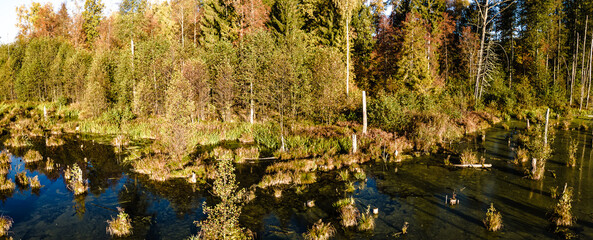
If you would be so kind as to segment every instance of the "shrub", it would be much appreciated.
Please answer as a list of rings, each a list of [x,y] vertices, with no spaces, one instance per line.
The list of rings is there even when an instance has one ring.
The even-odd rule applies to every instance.
[[[573,225],[574,219],[572,213],[573,189],[570,187],[567,188],[565,184],[565,187],[563,191],[559,201],[554,208],[552,216],[552,222],[557,226],[564,226],[568,227]]]

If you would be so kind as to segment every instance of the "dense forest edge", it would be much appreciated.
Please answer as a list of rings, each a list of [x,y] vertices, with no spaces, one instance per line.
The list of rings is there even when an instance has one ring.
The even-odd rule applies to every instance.
[[[17,7],[19,35],[14,43],[0,45],[0,125],[10,147],[26,146],[29,137],[68,133],[91,133],[113,135],[113,144],[119,148],[137,140],[150,139],[149,148],[127,154],[126,161],[136,172],[149,174],[151,180],[162,181],[172,178],[188,178],[192,181],[204,182],[232,172],[233,166],[220,159],[240,162],[268,158],[299,161],[292,175],[273,174],[258,185],[263,188],[292,182],[298,184],[316,181],[309,169],[338,169],[371,160],[401,161],[408,154],[421,155],[442,151],[449,142],[512,118],[543,124],[548,107],[553,119],[570,119],[589,114],[593,56],[593,34],[586,13],[593,12],[593,2],[570,0],[491,0],[481,1],[453,0],[408,0],[385,2],[378,0],[176,0],[159,3],[143,0],[123,0],[119,10],[105,16],[102,0],[86,0],[76,9],[67,9],[65,3],[56,11],[51,4],[34,3]],[[227,185],[237,191],[233,175],[213,184],[222,188]],[[369,129],[363,134],[363,109],[367,109]],[[229,204],[238,202],[234,195]],[[281,171],[289,166],[277,166]]]

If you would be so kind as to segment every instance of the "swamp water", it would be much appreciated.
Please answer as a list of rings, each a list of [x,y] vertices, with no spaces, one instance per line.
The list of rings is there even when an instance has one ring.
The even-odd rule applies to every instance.
[[[240,220],[242,225],[252,230],[260,239],[301,239],[302,233],[320,218],[331,222],[338,229],[336,239],[393,239],[393,234],[399,232],[406,221],[410,224],[405,239],[529,239],[557,237],[548,219],[556,200],[551,198],[550,187],[557,187],[561,190],[565,183],[574,188],[573,215],[578,218],[571,232],[581,239],[593,239],[593,140],[590,131],[557,131],[553,147],[554,154],[547,164],[545,178],[539,182],[528,179],[521,168],[512,163],[516,147],[516,137],[508,144],[513,132],[496,127],[486,131],[486,139],[470,138],[453,145],[454,149],[474,148],[493,166],[490,170],[449,168],[442,165],[446,156],[434,155],[420,158],[400,164],[376,162],[362,166],[366,173],[366,181],[355,182],[355,192],[345,193],[345,182],[337,181],[337,171],[317,174],[317,182],[301,189],[284,188],[281,198],[276,198],[272,189],[258,189],[254,200],[243,207]],[[108,239],[106,221],[117,215],[116,207],[123,207],[132,218],[133,234],[129,239],[185,239],[199,231],[193,222],[205,218],[202,209],[203,203],[216,204],[208,189],[199,189],[179,179],[162,183],[150,181],[147,177],[133,173],[121,164],[122,156],[115,153],[113,147],[98,142],[107,142],[95,137],[72,137],[66,138],[66,145],[55,148],[45,147],[43,140],[35,141],[31,148],[8,148],[13,156],[11,168],[8,177],[14,181],[16,173],[25,171],[29,177],[38,176],[43,187],[38,191],[16,187],[12,193],[1,195],[0,211],[2,215],[11,216],[15,222],[9,233],[15,239]],[[357,208],[364,212],[368,206],[379,209],[374,231],[360,232],[353,228],[345,229],[339,225],[339,214],[332,204],[339,199],[354,196]],[[81,167],[90,186],[87,195],[77,196],[67,189],[62,171],[75,163]],[[243,189],[261,181],[269,161],[256,164],[241,164],[236,166],[237,179]],[[491,202],[502,214],[504,227],[500,232],[490,233],[484,227],[482,221]],[[577,167],[566,167],[570,138],[578,140]],[[28,149],[38,150],[44,157],[44,161],[25,164],[21,158]],[[451,196],[454,189],[461,204],[452,207],[445,204],[445,195]],[[53,171],[45,171],[45,160],[48,156],[57,164]],[[305,205],[308,200],[315,200],[315,206],[310,208]]]

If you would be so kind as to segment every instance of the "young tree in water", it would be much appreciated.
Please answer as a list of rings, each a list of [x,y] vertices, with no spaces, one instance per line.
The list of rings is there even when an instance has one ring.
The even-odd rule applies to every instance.
[[[241,213],[241,206],[245,193],[245,189],[238,190],[238,185],[235,179],[234,168],[230,159],[219,160],[213,188],[213,195],[222,201],[213,207],[208,207],[204,202],[204,213],[208,215],[207,219],[196,223],[202,229],[197,236],[201,239],[230,239],[234,240],[243,239],[252,239],[246,234],[246,230],[239,225],[239,217]]]

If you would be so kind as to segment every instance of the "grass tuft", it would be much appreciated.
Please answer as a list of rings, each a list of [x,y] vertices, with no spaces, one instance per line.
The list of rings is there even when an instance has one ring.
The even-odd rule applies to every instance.
[[[108,224],[107,231],[111,236],[114,236],[121,237],[130,235],[132,233],[131,228],[132,230],[131,220],[130,216],[126,213],[120,208],[118,208],[119,212],[116,218],[107,221]]]
[[[500,213],[494,207],[492,202],[491,205],[489,209],[487,210],[486,217],[483,221],[484,224],[489,231],[496,231],[500,230],[503,226],[502,221],[502,217]]]
[[[23,159],[24,162],[29,163],[35,162],[43,160],[43,156],[37,151],[33,150],[28,150],[24,156]]]
[[[303,237],[307,240],[326,240],[330,238],[334,235],[336,230],[335,229],[331,224],[332,223],[323,223],[321,219],[318,220],[304,235]]]
[[[6,216],[0,216],[0,237],[6,236],[11,227],[12,227],[13,221],[10,217]]]

